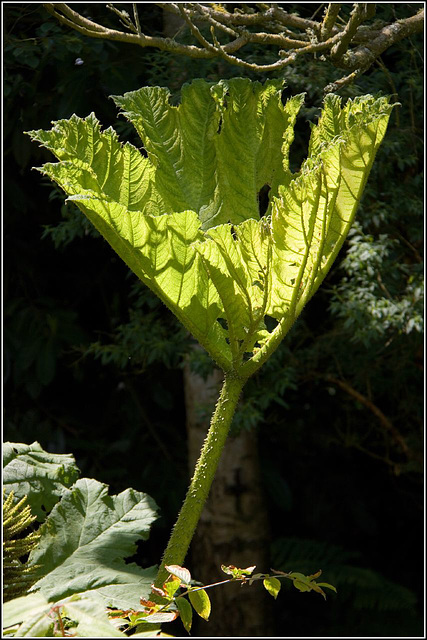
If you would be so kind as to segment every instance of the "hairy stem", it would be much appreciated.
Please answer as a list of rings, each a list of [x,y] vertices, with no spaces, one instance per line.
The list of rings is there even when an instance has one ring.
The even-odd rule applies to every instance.
[[[241,392],[246,380],[228,372],[225,376],[223,385],[199,459],[185,499],[164,554],[155,583],[155,587],[160,587],[169,575],[164,566],[173,564],[182,565],[184,560],[207,498],[229,430]]]

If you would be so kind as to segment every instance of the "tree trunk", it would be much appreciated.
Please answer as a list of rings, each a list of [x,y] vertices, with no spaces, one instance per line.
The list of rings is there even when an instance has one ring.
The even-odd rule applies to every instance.
[[[224,449],[209,497],[191,545],[191,568],[193,577],[206,585],[227,578],[220,568],[222,564],[243,568],[256,565],[259,572],[269,572],[269,535],[267,514],[264,505],[260,484],[257,441],[255,432],[243,432],[236,437],[229,437]],[[269,613],[270,597],[259,582],[252,585],[227,584],[208,590],[212,605],[212,612],[208,623],[198,619],[194,633],[202,637],[232,636],[251,637],[272,635],[272,622]],[[192,372],[187,363],[184,372],[190,474],[192,473],[208,428],[211,415],[218,395],[223,373],[216,369],[207,381]]]

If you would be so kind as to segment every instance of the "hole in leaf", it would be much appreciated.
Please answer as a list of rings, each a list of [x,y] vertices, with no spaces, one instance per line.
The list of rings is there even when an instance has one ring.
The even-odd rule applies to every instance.
[[[270,199],[269,200],[270,185],[266,183],[260,190],[258,193],[258,201],[259,213],[260,217],[264,216],[267,211],[269,205]]]
[[[264,322],[267,330],[270,334],[277,327],[278,323],[278,321],[274,318],[270,316],[266,315],[264,317]]]
[[[221,116],[219,119],[218,125],[217,134],[220,134],[222,126],[222,125],[223,120]]]
[[[224,330],[228,331],[228,325],[227,321],[223,318],[217,318],[217,321]]]

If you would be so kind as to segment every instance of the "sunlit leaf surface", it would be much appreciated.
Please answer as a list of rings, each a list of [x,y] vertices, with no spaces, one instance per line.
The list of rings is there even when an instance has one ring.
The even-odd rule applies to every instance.
[[[233,369],[249,375],[275,335],[283,336],[326,276],[351,226],[376,153],[384,135],[392,106],[386,98],[358,97],[342,106],[339,96],[327,95],[319,122],[312,127],[308,156],[297,174],[289,171],[289,149],[293,139],[293,126],[304,96],[293,96],[283,105],[281,81],[269,80],[264,85],[241,78],[215,83],[197,80],[183,87],[180,105],[171,106],[167,88],[146,87],[113,99],[139,132],[146,155],[128,143],[121,144],[112,128],[102,131],[94,113],[82,120],[76,116],[56,122],[50,131],[30,131],[29,135],[51,150],[60,162],[46,164],[41,170],[59,184],[139,278],[157,294],[226,372]],[[260,218],[259,195],[262,188],[269,188],[269,204],[265,216]]]

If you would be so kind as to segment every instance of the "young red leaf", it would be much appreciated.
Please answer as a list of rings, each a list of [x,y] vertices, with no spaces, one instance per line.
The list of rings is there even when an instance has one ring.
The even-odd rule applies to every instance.
[[[226,574],[232,576],[234,576],[234,571],[235,573],[236,568],[234,565],[224,566],[226,565],[221,565],[221,570]]]
[[[142,597],[140,597],[140,604],[147,608],[152,608],[158,606],[154,602],[149,600]]]
[[[189,584],[191,581],[191,575],[189,570],[185,568],[181,567],[177,565],[165,565],[165,569],[171,574],[179,578],[183,584]]]
[[[162,597],[166,597],[166,593],[161,589],[154,586],[154,584],[152,584],[151,587],[151,591],[156,594]]]

